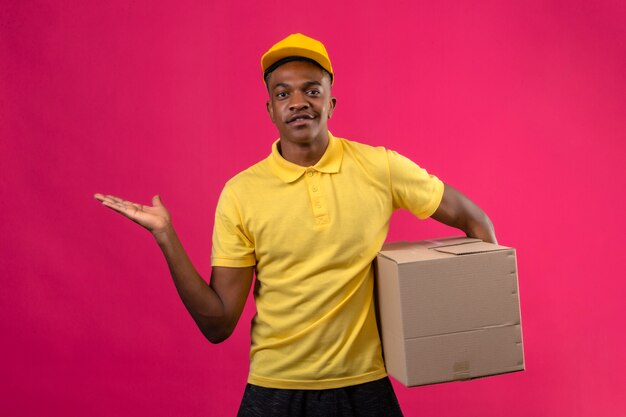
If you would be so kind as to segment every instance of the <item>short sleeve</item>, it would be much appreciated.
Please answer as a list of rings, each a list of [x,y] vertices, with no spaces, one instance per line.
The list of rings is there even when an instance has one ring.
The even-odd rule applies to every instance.
[[[235,267],[245,267],[254,266],[256,263],[254,243],[246,229],[236,198],[233,195],[227,184],[220,196],[216,209],[213,233],[211,262],[212,266]]]
[[[389,166],[392,195],[394,208],[404,208],[410,211],[420,219],[424,219],[432,215],[437,209],[443,196],[444,186],[443,182],[433,175],[432,175],[409,159],[393,151],[387,150],[387,157]]]

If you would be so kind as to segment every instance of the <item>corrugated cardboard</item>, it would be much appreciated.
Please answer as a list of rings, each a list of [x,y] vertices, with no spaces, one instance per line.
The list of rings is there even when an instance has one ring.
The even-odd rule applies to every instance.
[[[376,280],[377,300],[384,354],[388,373],[407,386],[413,386],[469,379],[523,370],[524,366],[515,249],[484,242],[478,239],[459,237],[415,242],[387,243],[379,253],[376,262],[377,276]]]

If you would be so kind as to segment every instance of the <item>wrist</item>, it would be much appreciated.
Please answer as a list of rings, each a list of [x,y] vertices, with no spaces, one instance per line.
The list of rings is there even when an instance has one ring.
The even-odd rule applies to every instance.
[[[176,238],[176,233],[171,223],[168,222],[167,224],[160,228],[151,231],[155,239],[159,245],[163,245],[171,242],[173,238]]]

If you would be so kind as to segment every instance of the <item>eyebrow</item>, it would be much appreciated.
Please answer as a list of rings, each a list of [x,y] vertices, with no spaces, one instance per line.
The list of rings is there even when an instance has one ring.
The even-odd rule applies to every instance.
[[[289,84],[285,83],[279,83],[275,85],[272,89],[275,89],[281,87],[288,88],[289,86]]]
[[[318,81],[308,81],[303,84],[305,88],[306,87],[317,86],[322,86],[322,83]],[[281,83],[276,84],[273,88],[273,90],[280,87],[287,88],[292,87],[290,84],[281,82]]]

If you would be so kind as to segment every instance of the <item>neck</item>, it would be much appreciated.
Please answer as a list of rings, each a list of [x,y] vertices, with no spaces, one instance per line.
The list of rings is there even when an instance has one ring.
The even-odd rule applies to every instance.
[[[319,140],[303,143],[296,143],[288,141],[280,140],[278,146],[278,150],[284,159],[295,164],[306,167],[315,165],[323,156],[327,148],[329,141],[327,133],[324,137]]]

